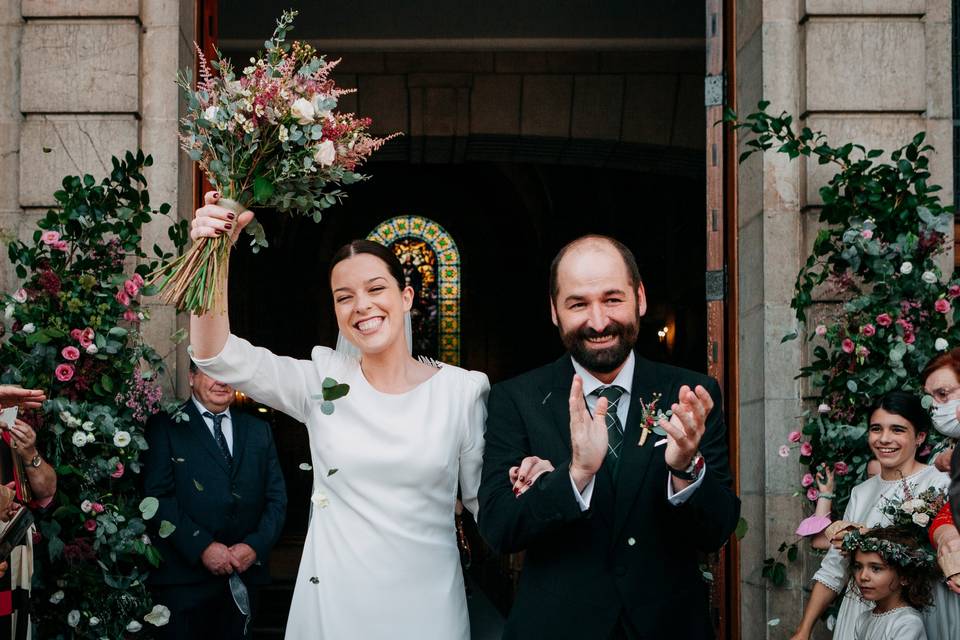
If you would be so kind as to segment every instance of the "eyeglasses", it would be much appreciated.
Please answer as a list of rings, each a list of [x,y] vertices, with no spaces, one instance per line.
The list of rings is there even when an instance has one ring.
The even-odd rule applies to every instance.
[[[960,389],[960,385],[948,388],[939,388],[934,390],[929,393],[937,403],[942,404],[947,402],[952,399],[951,396]]]

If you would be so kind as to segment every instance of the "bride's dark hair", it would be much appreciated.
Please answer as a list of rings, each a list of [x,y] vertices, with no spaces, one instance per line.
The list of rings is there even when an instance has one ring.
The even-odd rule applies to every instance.
[[[329,279],[335,266],[340,262],[348,258],[361,254],[368,254],[377,257],[386,264],[391,275],[396,281],[399,288],[403,289],[405,281],[401,264],[391,249],[379,243],[363,239],[358,239],[343,245],[333,256],[331,260],[328,275]]]

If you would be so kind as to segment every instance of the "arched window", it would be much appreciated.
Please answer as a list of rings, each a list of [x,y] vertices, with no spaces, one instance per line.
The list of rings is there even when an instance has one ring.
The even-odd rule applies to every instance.
[[[402,265],[406,283],[414,289],[416,295],[411,313],[413,327],[413,354],[428,356],[449,364],[459,365],[460,351],[460,262],[458,248],[450,234],[436,222],[420,216],[397,216],[382,222],[368,234],[368,239],[392,248]]]

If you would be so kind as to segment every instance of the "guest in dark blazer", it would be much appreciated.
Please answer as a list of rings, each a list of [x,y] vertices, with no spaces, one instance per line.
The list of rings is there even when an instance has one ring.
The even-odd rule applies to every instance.
[[[229,407],[234,397],[234,390],[197,370],[191,363],[190,380],[193,396],[181,408],[190,420],[177,422],[165,414],[156,415],[148,425],[144,470],[145,494],[159,499],[159,509],[152,523],[171,522],[176,528],[167,538],[160,538],[156,529],[151,534],[163,558],[159,568],[151,572],[149,583],[155,600],[171,609],[170,622],[159,629],[162,638],[214,640],[250,637],[246,617],[239,609],[233,593],[246,589],[255,609],[257,588],[269,582],[268,558],[281,533],[287,505],[285,486],[269,424]]]
[[[518,592],[505,629],[504,638],[650,638],[700,639],[712,637],[706,585],[698,566],[698,551],[716,551],[729,539],[739,518],[739,500],[733,493],[719,387],[714,380],[694,372],[645,360],[633,351],[647,302],[635,259],[625,246],[606,236],[586,236],[563,248],[551,267],[551,308],[568,354],[553,363],[494,386],[490,394],[478,525],[484,538],[500,552],[526,551]],[[556,469],[531,480],[541,459],[549,460]],[[656,410],[673,412],[671,419],[656,419]]]

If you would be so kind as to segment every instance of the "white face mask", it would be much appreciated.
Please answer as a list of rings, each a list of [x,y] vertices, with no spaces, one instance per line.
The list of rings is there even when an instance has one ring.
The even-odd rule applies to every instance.
[[[957,417],[957,411],[960,406],[960,399],[951,400],[944,404],[934,405],[932,415],[932,421],[936,429],[942,434],[948,437],[955,438],[960,437],[960,422]]]

